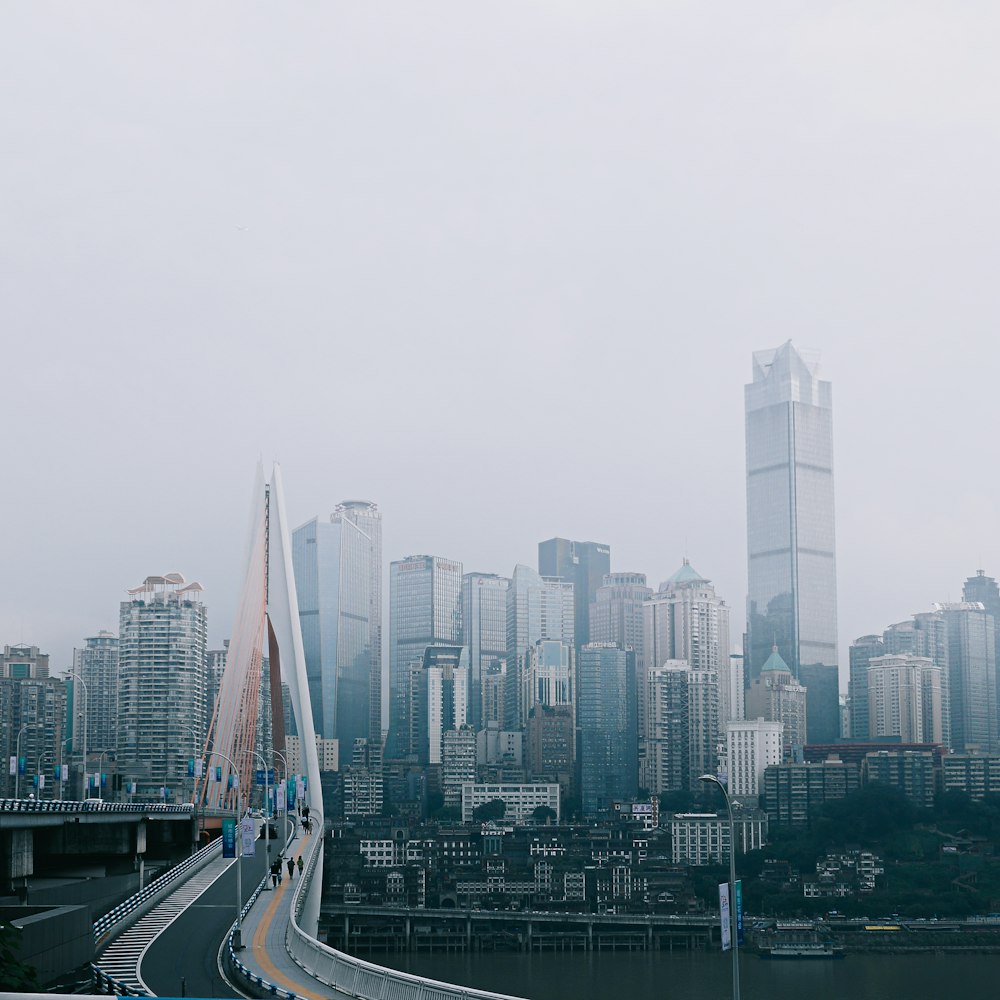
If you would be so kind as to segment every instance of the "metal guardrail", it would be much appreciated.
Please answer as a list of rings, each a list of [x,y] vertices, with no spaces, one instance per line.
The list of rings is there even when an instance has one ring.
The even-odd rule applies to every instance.
[[[495,993],[429,979],[394,970],[361,960],[333,949],[305,933],[298,924],[318,860],[323,850],[323,837],[319,836],[314,842],[293,898],[286,948],[292,960],[312,978],[343,995],[361,1000],[521,1000],[510,995]],[[295,1000],[297,994],[273,984],[252,972],[239,960],[233,948],[231,930],[229,940],[230,963],[258,993],[284,1000]],[[318,830],[323,830],[321,817],[317,817]],[[254,894],[254,900],[263,886],[263,881]]]
[[[192,855],[100,918],[93,924],[95,948],[105,944],[119,924],[131,924],[165,897],[180,882],[213,860],[213,855],[221,851],[222,841],[218,838]],[[90,963],[95,987],[114,995],[148,995],[143,991],[132,991],[124,984],[104,972],[97,962]],[[118,934],[126,928],[118,928]]]
[[[194,815],[195,809],[186,805],[151,803],[124,803],[52,800],[8,799],[0,799],[0,812],[11,813],[49,814],[54,813],[114,813],[125,814],[148,813],[166,813]]]

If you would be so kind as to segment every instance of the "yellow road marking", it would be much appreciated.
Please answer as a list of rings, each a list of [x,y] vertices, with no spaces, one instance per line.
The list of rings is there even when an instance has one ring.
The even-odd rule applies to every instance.
[[[301,988],[300,983],[289,979],[276,968],[268,955],[266,947],[266,937],[278,909],[288,888],[284,886],[283,882],[272,890],[273,897],[266,908],[265,913],[253,936],[251,947],[255,961],[265,973],[265,978],[275,985],[292,992],[299,996],[311,998],[315,1000],[327,1000],[332,994],[317,993]],[[311,834],[303,836],[296,859],[301,853],[301,848]],[[290,885],[293,879],[289,878]]]

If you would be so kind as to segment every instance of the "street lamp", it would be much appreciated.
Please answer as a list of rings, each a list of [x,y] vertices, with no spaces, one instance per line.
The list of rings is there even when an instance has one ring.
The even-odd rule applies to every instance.
[[[198,732],[195,728],[182,724],[178,724],[180,728],[184,729],[191,734],[192,742],[192,760],[194,773],[192,775],[192,791],[191,800],[193,804],[195,798],[197,785],[197,763],[198,755],[197,748]]]
[[[69,774],[64,770],[66,766],[65,759],[66,755],[65,753],[67,745],[72,742],[72,736],[60,742],[59,749],[59,759],[60,773],[58,785],[58,798],[61,800],[63,796],[63,791],[62,787],[64,779],[64,774]]]
[[[42,750],[37,756],[35,778],[39,781],[38,792],[38,799],[41,800],[42,796],[42,781],[43,777],[41,769],[41,762],[43,757],[53,753],[51,750]]]
[[[265,799],[264,810],[264,820],[266,856],[268,864],[270,863],[269,824],[270,824],[269,779],[269,771],[265,758],[260,754],[255,751],[248,751],[263,763],[264,773]],[[264,885],[266,891],[269,887],[265,876]]]
[[[731,800],[725,785],[714,775],[705,774],[699,777],[700,781],[717,785],[722,792],[725,800],[727,809],[730,840],[730,902],[729,906],[732,959],[732,994],[733,1000],[740,1000],[740,987],[736,901],[736,869],[735,865],[736,845],[735,830]]]
[[[242,947],[242,894],[241,867],[240,863],[242,855],[241,844],[241,789],[238,782],[238,770],[232,759],[218,751],[213,749],[209,754],[209,765],[213,757],[218,757],[226,761],[230,766],[237,781],[235,839],[237,882],[236,910],[237,914],[236,929],[234,936],[234,948],[239,951]]]
[[[89,719],[89,698],[88,685],[79,672],[71,671],[66,675],[72,677],[80,681],[83,686],[84,700],[84,719],[82,744],[84,784],[84,798],[88,798],[89,784],[87,749],[87,742]]]

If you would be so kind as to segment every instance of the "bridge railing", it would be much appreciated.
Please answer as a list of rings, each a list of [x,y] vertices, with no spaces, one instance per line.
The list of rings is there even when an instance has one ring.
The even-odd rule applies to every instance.
[[[131,896],[94,923],[95,946],[99,948],[126,929],[161,899],[173,888],[175,883],[193,874],[210,862],[221,849],[221,837],[216,839],[166,872],[139,892]]]
[[[299,924],[323,850],[324,838],[319,836],[313,839],[302,875],[294,892],[289,928],[285,944],[290,956],[310,977],[344,995],[362,1000],[519,1000],[511,996],[451,984],[409,974],[369,963],[333,949],[307,934]],[[257,995],[288,1000],[297,996],[296,992],[286,990],[251,972],[238,958],[233,948],[230,934],[230,963]],[[322,820],[317,816],[317,829],[323,831]],[[262,890],[263,882],[254,897]]]
[[[82,813],[107,812],[123,814],[149,813],[194,814],[194,809],[190,805],[151,803],[122,803],[69,800],[39,800],[0,798],[0,812],[9,813]]]

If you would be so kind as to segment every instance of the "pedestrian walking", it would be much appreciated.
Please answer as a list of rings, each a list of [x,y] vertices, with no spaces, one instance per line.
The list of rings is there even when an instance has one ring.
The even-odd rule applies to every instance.
[[[304,865],[303,859],[301,855],[297,858],[297,866],[300,877],[301,877],[303,871]]]
[[[295,865],[295,861],[291,858],[287,858],[287,866],[289,878],[292,879],[294,871]]]
[[[278,884],[280,872],[280,860],[275,860],[270,867],[270,872],[272,879],[272,884],[275,889]]]

